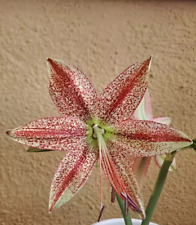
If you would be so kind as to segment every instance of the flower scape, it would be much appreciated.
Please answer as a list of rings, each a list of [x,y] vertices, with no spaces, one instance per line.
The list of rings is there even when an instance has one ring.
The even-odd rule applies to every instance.
[[[133,211],[137,212],[144,218],[145,212],[140,190],[139,184],[136,178],[136,163],[138,159],[155,157],[163,155],[185,147],[191,145],[192,141],[183,133],[172,128],[163,122],[163,119],[152,119],[152,112],[148,116],[140,117],[141,110],[136,110],[145,95],[149,95],[147,90],[149,73],[151,62],[150,58],[141,63],[136,63],[132,65],[125,70],[107,86],[103,92],[98,96],[95,90],[86,76],[78,69],[57,60],[48,59],[48,63],[51,75],[49,87],[49,93],[54,103],[63,115],[62,117],[50,117],[39,119],[17,128],[6,132],[13,140],[34,148],[39,149],[62,151],[66,151],[66,155],[60,163],[55,174],[51,185],[49,205],[49,212],[61,206],[73,197],[86,182],[97,162],[99,161],[100,169],[100,180],[102,183],[102,173],[104,174],[109,183],[115,191],[126,203]],[[148,112],[152,109],[148,108]]]

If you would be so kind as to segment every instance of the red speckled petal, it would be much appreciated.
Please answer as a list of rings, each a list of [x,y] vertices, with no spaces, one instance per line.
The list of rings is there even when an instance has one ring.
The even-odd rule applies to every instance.
[[[117,133],[116,138],[109,140],[108,141],[107,145],[111,150],[115,145],[122,153],[127,152],[133,156],[138,157],[149,157],[157,155],[165,154],[184,147],[189,146],[192,142],[185,134],[179,131],[175,130],[167,125],[158,123],[152,121],[132,120],[127,120],[116,124]]]
[[[134,160],[129,156],[125,154],[121,154],[121,153],[118,149],[118,147],[114,148],[110,149],[109,150],[112,161],[117,172],[117,176],[116,177],[114,173],[112,184],[114,185],[114,188],[118,194],[118,195],[122,197],[121,193],[123,193],[126,195],[130,196],[137,206],[141,211],[141,214],[143,218],[145,217],[145,213],[142,198],[140,194],[139,187],[133,170],[134,164]],[[134,207],[131,208],[135,211]]]
[[[152,120],[153,118],[151,103],[149,92],[149,90],[147,89],[144,96],[142,100],[137,108],[134,113],[134,117],[138,120]]]
[[[78,117],[83,120],[86,120],[92,112],[91,111],[92,106],[96,100],[97,96],[96,92],[88,79],[81,71],[74,67],[70,65],[64,65],[62,62],[50,59],[48,59],[51,75],[49,90],[51,97],[55,104],[62,113],[67,116],[73,115]]]
[[[131,117],[137,107],[142,99],[146,90],[147,86],[148,73],[150,68],[151,58],[150,58],[142,63],[136,63],[129,67],[117,77],[114,81],[109,84],[100,96],[97,103],[95,113],[96,111],[97,116],[105,121],[109,122],[113,122],[123,120]]]
[[[65,118],[65,117],[54,118],[50,117],[51,118],[45,118],[36,120],[28,124],[14,129],[7,132],[8,135],[14,140],[20,143],[25,144],[29,146],[41,149],[62,150],[67,150],[82,143],[86,141],[87,131],[87,125],[75,117],[69,117]]]
[[[156,122],[168,125],[170,125],[171,121],[172,120],[168,117],[157,117],[159,118],[154,118],[153,121]],[[159,168],[161,168],[162,165],[166,156],[166,154],[162,155],[161,155],[154,157],[155,161]],[[174,158],[172,163],[169,169],[169,171],[176,171],[176,162],[175,158]]]
[[[76,149],[69,151],[61,162],[56,172],[52,182],[50,194],[49,211],[51,211],[55,208],[59,207],[65,203],[73,197],[85,183],[87,180],[91,172],[94,167],[98,157],[96,152],[84,145],[83,146],[81,145]]]
[[[171,121],[171,118],[167,117],[160,117],[156,118],[154,118],[151,120],[158,123],[167,124],[165,125],[170,125]]]
[[[138,158],[131,157],[131,159],[133,162],[133,171],[136,175],[136,178],[139,184],[140,188],[143,186],[143,182],[149,166],[150,165],[151,157],[136,157]]]

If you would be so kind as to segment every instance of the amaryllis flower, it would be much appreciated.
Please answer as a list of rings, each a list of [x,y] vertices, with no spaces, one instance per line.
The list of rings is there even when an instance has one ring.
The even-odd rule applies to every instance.
[[[110,184],[122,199],[134,210],[141,213],[144,218],[144,209],[138,185],[133,170],[134,163],[131,158],[140,157],[150,157],[164,154],[189,145],[193,142],[184,134],[166,125],[151,121],[143,121],[131,119],[133,114],[143,97],[147,88],[147,83],[151,60],[150,58],[142,63],[133,64],[125,70],[112,82],[107,86],[100,96],[97,96],[96,92],[86,76],[78,69],[70,65],[65,65],[59,61],[48,59],[51,75],[49,90],[52,100],[63,115],[63,117],[50,117],[36,120],[25,125],[7,132],[11,138],[21,143],[34,148],[54,150],[67,152],[64,158],[61,162],[56,172],[51,186],[49,206],[49,211],[59,207],[72,198],[85,183],[98,160],[100,161],[100,174],[104,173]]]

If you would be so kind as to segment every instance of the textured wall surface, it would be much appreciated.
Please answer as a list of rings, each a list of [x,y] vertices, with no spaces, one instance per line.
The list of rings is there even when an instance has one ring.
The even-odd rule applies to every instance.
[[[112,1],[108,0],[102,1],[72,1],[54,0],[30,1],[0,0],[0,133],[0,203],[0,225],[74,225],[78,224],[89,225],[96,221],[100,210],[99,175],[99,168],[95,169],[87,183],[79,193],[65,205],[51,214],[48,214],[48,200],[51,181],[58,164],[63,157],[64,153],[51,152],[47,153],[27,153],[24,146],[14,142],[7,137],[4,132],[9,129],[22,125],[37,118],[60,115],[50,99],[48,91],[48,82],[49,76],[46,65],[46,57],[64,60],[79,67],[89,78],[99,93],[117,75],[132,63],[154,56],[149,84],[153,107],[154,116],[168,116],[172,118],[172,126],[187,133],[191,138],[196,138],[196,96],[195,91],[196,81],[196,1]],[[155,213],[152,220],[160,225],[195,225],[196,199],[196,179],[195,175],[196,161],[196,154],[190,149],[177,154],[177,172],[170,173]],[[146,204],[152,190],[158,171],[156,165],[152,161],[143,191],[144,200]],[[121,216],[117,203],[111,205],[109,192],[105,184],[104,189],[104,203],[107,207],[103,219]]]

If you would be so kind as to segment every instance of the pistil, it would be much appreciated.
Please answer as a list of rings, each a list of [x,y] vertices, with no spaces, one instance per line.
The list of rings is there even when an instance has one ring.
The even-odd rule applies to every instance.
[[[97,125],[99,124],[95,124],[92,126],[93,130],[93,138],[97,138],[97,132],[99,132],[102,136],[105,132],[105,130],[99,126]]]

